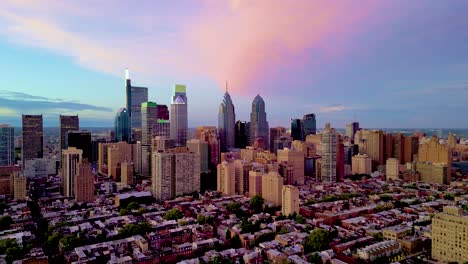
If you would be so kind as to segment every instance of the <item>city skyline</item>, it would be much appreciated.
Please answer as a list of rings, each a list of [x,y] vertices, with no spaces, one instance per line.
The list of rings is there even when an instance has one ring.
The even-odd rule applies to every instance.
[[[58,115],[79,115],[82,126],[112,126],[116,112],[125,105],[125,88],[124,69],[129,67],[131,80],[138,86],[148,87],[148,101],[169,105],[172,88],[175,83],[185,83],[191,102],[189,106],[189,127],[217,124],[217,108],[224,92],[224,84],[227,79],[239,120],[249,120],[250,102],[258,93],[265,99],[270,126],[287,125],[291,118],[299,118],[307,113],[317,113],[317,127],[323,127],[326,122],[343,129],[346,124],[357,120],[365,127],[424,128],[468,128],[467,120],[458,120],[457,112],[462,112],[468,95],[468,54],[464,49],[468,41],[468,35],[463,31],[467,23],[468,2],[452,1],[450,5],[435,1],[411,3],[399,1],[363,2],[358,5],[347,1],[338,4],[331,2],[298,1],[295,6],[279,1],[271,4],[267,1],[221,1],[183,2],[160,3],[144,2],[132,6],[132,14],[125,12],[130,6],[123,2],[94,4],[93,10],[85,8],[90,5],[50,1],[47,9],[31,1],[5,1],[0,4],[0,19],[4,23],[0,30],[0,53],[4,59],[0,69],[4,73],[3,86],[0,90],[0,122],[20,126],[22,114],[44,114],[44,126],[58,126]],[[277,20],[278,16],[289,16],[288,23]],[[120,19],[102,19],[107,16]],[[152,10],[161,10],[156,15]]]

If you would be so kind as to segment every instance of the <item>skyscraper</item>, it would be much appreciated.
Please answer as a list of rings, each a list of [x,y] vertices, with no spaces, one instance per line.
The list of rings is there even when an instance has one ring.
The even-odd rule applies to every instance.
[[[204,141],[197,139],[193,139],[188,141],[187,142],[187,146],[190,150],[191,152],[198,153],[200,156],[200,169],[201,173],[205,173],[209,172],[209,154],[208,149],[209,151],[208,143]]]
[[[126,71],[126,108],[129,114],[130,120],[130,129],[141,128],[141,104],[148,101],[148,88],[144,87],[137,87],[131,85],[131,79],[129,78],[128,69]]]
[[[354,141],[354,136],[359,129],[359,123],[357,122],[353,122],[351,123],[346,125],[346,136],[350,139]]]
[[[221,143],[221,149],[224,153],[230,149],[235,147],[235,108],[226,87],[226,91],[223,98],[223,102],[219,105],[218,123],[218,127]]]
[[[175,141],[176,145],[183,146],[185,145],[187,140],[188,120],[188,114],[187,109],[188,105],[186,93],[186,89],[185,85],[175,85],[175,90],[174,95],[172,98],[170,121],[171,129],[171,136]]]
[[[286,133],[286,128],[284,127],[274,127],[270,128],[270,133],[269,138],[270,142],[269,143],[270,147],[270,151],[271,151],[275,153],[277,152],[274,149],[274,142]]]
[[[291,122],[291,138],[292,136],[293,140],[297,140],[304,141],[305,137],[304,134],[303,123],[301,119],[292,119]]]
[[[269,144],[268,139],[269,141],[269,126],[267,120],[267,115],[265,111],[265,103],[261,96],[257,95],[254,99],[252,103],[252,108],[250,126],[250,146],[254,142],[256,138],[260,138],[260,137],[264,139],[265,145]],[[266,146],[267,148],[270,146]]]
[[[92,171],[91,163],[89,163],[87,159],[82,159],[78,164],[77,174],[74,179],[74,190],[75,200],[78,202],[93,202],[95,197],[94,196],[94,189],[95,191],[94,182],[94,177]]]
[[[263,176],[262,179],[262,196],[265,200],[267,202],[274,204],[274,206],[281,206],[282,202],[282,200],[283,178],[276,172],[270,171],[270,172]]]
[[[217,191],[229,196],[232,195],[236,194],[235,185],[236,187],[236,176],[234,163],[227,161],[223,161],[222,163],[218,164],[217,169]]]
[[[250,131],[250,123],[245,121],[240,121],[240,120],[236,122],[235,127],[235,147],[241,149],[245,148],[249,145]]]
[[[78,164],[81,162],[83,151],[74,147],[70,147],[62,151],[62,177],[63,191],[63,195],[69,197],[74,196],[75,184],[75,177],[78,172]]]
[[[0,124],[0,166],[8,166],[14,164],[14,128],[8,125],[2,124]]]
[[[74,131],[68,132],[68,147],[74,147],[83,151],[82,156],[84,158],[91,160],[92,153],[91,138],[91,132],[82,130],[84,131]]]
[[[337,182],[337,149],[338,137],[335,129],[331,127],[329,123],[327,123],[325,129],[322,133],[321,145],[322,149],[321,173],[322,181],[327,182]]]
[[[42,115],[22,115],[22,155],[23,167],[26,160],[30,159],[39,158],[43,158],[43,119]]]
[[[142,147],[141,168],[141,175],[147,177],[151,176],[151,140],[153,135],[153,131],[158,121],[157,117],[158,115],[158,111],[157,104],[153,102],[146,102],[141,105],[142,134],[141,149]]]
[[[284,185],[282,189],[282,214],[285,216],[291,215],[295,213],[299,213],[299,191],[297,187],[296,186],[288,185]]]
[[[68,148],[68,143],[67,136],[68,132],[72,131],[76,131],[79,130],[79,119],[78,115],[73,116],[61,115],[60,116],[60,131],[59,129],[60,137],[60,144],[61,150]]]
[[[303,139],[304,137],[304,140],[307,135],[316,134],[316,118],[315,114],[311,113],[312,114],[307,114],[303,116],[302,122],[303,132]]]
[[[115,117],[114,128],[115,136],[114,140],[117,142],[122,141],[130,142],[131,138],[130,123],[130,118],[128,110],[125,108],[120,108],[117,113]]]
[[[304,184],[305,180],[305,175],[304,177],[305,169],[305,157],[303,152],[301,151],[290,149],[285,148],[277,151],[277,155],[278,161],[279,163],[283,162],[287,162],[288,164],[292,165],[293,169],[293,174],[292,181],[287,183],[290,184]]]

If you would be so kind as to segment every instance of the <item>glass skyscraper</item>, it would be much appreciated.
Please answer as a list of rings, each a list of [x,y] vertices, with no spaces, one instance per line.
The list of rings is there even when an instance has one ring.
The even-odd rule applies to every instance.
[[[128,71],[127,69],[126,84],[126,108],[129,114],[130,120],[130,131],[137,128],[141,128],[141,104],[148,101],[148,88],[144,87],[137,87],[131,85],[131,80],[128,75]]]
[[[0,166],[7,166],[13,164],[14,164],[14,128],[8,125],[2,124],[0,124]]]
[[[218,127],[221,143],[221,151],[225,152],[230,149],[235,147],[235,108],[233,104],[232,100],[227,90],[223,98],[223,102],[219,105],[218,123]]]
[[[43,119],[42,115],[22,115],[22,160],[24,165],[26,160],[31,159],[39,158],[43,158]]]
[[[70,131],[72,132],[68,132],[68,147],[74,147],[78,149],[82,150],[82,157],[91,160],[92,156],[91,136],[91,132],[87,131]]]
[[[68,143],[67,137],[67,133],[71,131],[75,131],[79,130],[79,119],[78,115],[73,116],[61,115],[60,116],[60,132],[59,130],[60,136],[60,144],[61,150],[63,150],[67,148],[67,141]]]
[[[114,126],[115,134],[114,132],[115,138],[113,139],[117,142],[122,141],[130,142],[131,138],[130,123],[130,117],[127,109],[125,108],[121,108],[117,113],[115,119]]]
[[[303,116],[302,124],[303,128],[303,140],[305,140],[305,138],[307,135],[316,134],[316,118],[315,114],[311,113]]]
[[[185,146],[187,141],[188,121],[188,109],[187,111],[188,103],[186,93],[186,89],[185,85],[176,85],[174,95],[172,98],[171,111],[170,119],[171,133],[171,138],[175,140],[176,145],[181,146]]]
[[[267,121],[267,115],[265,111],[265,103],[261,96],[257,95],[254,99],[252,103],[252,108],[250,126],[250,145],[258,138],[263,138],[266,146],[269,142],[269,125]],[[268,146],[265,147],[268,148]]]
[[[303,121],[300,119],[292,119],[291,122],[291,138],[292,136],[293,140],[297,140],[304,141],[305,136],[304,134],[305,130],[303,126]]]

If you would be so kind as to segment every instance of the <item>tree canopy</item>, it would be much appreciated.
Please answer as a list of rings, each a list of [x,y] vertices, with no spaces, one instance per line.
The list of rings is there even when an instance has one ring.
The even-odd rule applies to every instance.
[[[306,253],[309,253],[318,251],[322,251],[329,248],[329,244],[331,241],[331,233],[324,229],[315,229],[306,237],[305,242],[305,246],[304,248]]]
[[[164,217],[165,220],[177,220],[183,218],[183,214],[182,213],[179,209],[175,208],[169,210]]]
[[[253,196],[250,200],[250,206],[253,211],[257,213],[260,213],[263,209],[264,200],[261,195],[256,194],[258,195]]]

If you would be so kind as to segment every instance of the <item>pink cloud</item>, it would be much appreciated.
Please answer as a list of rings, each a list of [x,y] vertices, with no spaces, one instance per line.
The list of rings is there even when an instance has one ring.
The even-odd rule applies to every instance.
[[[284,66],[303,65],[313,54],[316,74],[320,73],[320,64],[330,61],[349,50],[351,36],[366,27],[367,19],[378,7],[375,2],[322,1],[302,0],[293,1],[273,0],[241,1],[242,0],[195,2],[201,4],[196,13],[180,14],[176,12],[157,16],[158,7],[146,10],[135,10],[130,17],[125,17],[125,8],[114,4],[99,5],[92,9],[81,6],[71,2],[53,1],[46,8],[35,1],[28,0],[14,1],[9,0],[0,10],[0,19],[6,26],[0,31],[11,40],[24,44],[48,49],[71,57],[79,64],[90,69],[122,76],[123,68],[128,67],[134,71],[150,75],[156,74],[173,76],[181,74],[203,76],[216,80],[222,88],[224,81],[228,80],[233,93],[246,94],[256,80],[273,75],[278,76]],[[126,33],[118,34],[120,28],[127,28]],[[91,25],[80,29],[81,24]],[[158,30],[159,27],[169,29],[165,31]],[[113,28],[106,32],[104,28]]]

